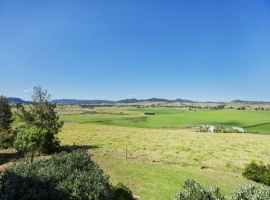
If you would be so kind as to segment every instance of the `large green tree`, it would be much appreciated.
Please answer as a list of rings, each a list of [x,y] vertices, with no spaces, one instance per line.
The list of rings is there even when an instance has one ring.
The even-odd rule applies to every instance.
[[[46,141],[45,137],[47,133],[47,130],[45,129],[40,128],[36,126],[31,126],[33,127],[27,128],[22,127],[17,130],[17,135],[14,142],[14,147],[18,150],[27,154],[30,154],[31,159],[31,163],[32,163],[35,155],[39,153],[42,149],[43,143],[44,142]]]
[[[7,97],[5,97],[1,95],[0,98],[0,132],[9,130],[11,128],[11,124],[13,121],[12,115],[11,106],[6,98]]]
[[[11,125],[14,119],[13,120],[12,115],[11,106],[6,98],[7,97],[5,97],[1,95],[0,98],[0,147],[4,147],[5,148],[11,145],[13,141],[14,136],[11,127]]]
[[[60,142],[57,136],[63,125],[63,124],[64,123],[59,121],[59,115],[55,112],[56,104],[51,104],[50,101],[50,96],[47,91],[48,90],[43,90],[41,86],[38,86],[34,87],[34,93],[32,96],[32,100],[33,100],[30,106],[29,110],[26,110],[24,106],[19,109],[19,115],[26,128],[31,128],[29,127],[35,126],[41,129],[46,130],[46,134],[44,136],[44,140],[42,143],[41,152],[47,153],[53,151],[55,147],[59,146]]]

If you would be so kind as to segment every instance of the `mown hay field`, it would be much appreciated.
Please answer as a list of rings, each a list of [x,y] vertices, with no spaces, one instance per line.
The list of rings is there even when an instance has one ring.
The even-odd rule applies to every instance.
[[[241,172],[245,164],[252,160],[256,160],[264,162],[269,162],[270,152],[269,135],[243,134],[200,133],[193,130],[185,130],[181,129],[177,130],[155,129],[116,126],[100,124],[84,123],[65,124],[63,129],[59,135],[62,145],[73,145],[74,142],[77,147],[89,148],[92,154],[94,159],[106,173],[110,175],[113,182],[122,182],[128,185],[133,191],[144,199],[171,199],[176,192],[182,188],[183,181],[188,177],[194,178],[206,186],[215,185],[220,185],[224,194],[231,194],[237,186],[244,185],[250,181],[242,177]],[[126,157],[126,149],[127,151],[127,160]]]

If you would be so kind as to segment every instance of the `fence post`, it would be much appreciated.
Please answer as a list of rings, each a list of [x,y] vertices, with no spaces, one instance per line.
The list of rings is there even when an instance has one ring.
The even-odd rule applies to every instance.
[[[127,148],[125,152],[126,160],[127,158]]]

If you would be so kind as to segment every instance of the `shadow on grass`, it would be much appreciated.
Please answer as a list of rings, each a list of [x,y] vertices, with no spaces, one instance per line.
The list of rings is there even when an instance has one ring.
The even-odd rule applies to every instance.
[[[25,158],[25,155],[21,153],[17,152],[14,150],[7,150],[5,151],[0,153],[0,166],[6,164],[10,162],[15,162],[21,159],[21,158]],[[58,153],[62,151],[71,152],[74,150],[82,149],[87,150],[99,148],[101,148],[95,145],[75,145],[69,146],[65,145],[67,146],[61,146],[57,148],[56,148],[55,152],[51,153]],[[52,154],[50,154],[47,154],[48,156]]]
[[[87,150],[100,148],[99,146],[93,145],[70,145],[72,146],[68,145],[64,145],[66,146],[61,146],[57,148],[56,153],[63,151],[69,152],[73,152],[71,151],[81,149]]]
[[[15,151],[16,150],[12,151],[8,151],[8,150],[5,152],[1,152],[0,155],[0,165],[3,165],[10,162],[13,162],[19,159],[24,157],[24,155],[20,153]]]
[[[234,120],[230,121],[220,122],[214,122],[215,124],[219,124],[225,126],[233,126],[231,127],[236,126],[240,126],[241,128],[242,124],[242,123],[238,121]]]
[[[3,199],[25,199],[25,197],[28,199],[71,199],[71,195],[66,192],[66,191],[59,189],[51,183],[51,180],[38,180],[40,179],[34,176],[26,177],[19,174],[23,172],[15,173],[13,171],[9,171],[9,175],[2,178],[2,182],[5,187],[1,187],[2,191],[1,192],[4,197]]]

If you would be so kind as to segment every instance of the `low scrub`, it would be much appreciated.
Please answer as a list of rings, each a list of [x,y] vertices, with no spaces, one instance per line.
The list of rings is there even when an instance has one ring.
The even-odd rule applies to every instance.
[[[213,186],[208,189],[205,188],[199,184],[199,183],[192,179],[187,179],[184,184],[183,186],[185,190],[186,191],[181,191],[172,199],[175,200],[252,200],[263,200],[270,199],[270,188],[266,187],[267,186],[261,187],[255,186],[254,184],[250,184],[242,187],[237,188],[234,193],[233,196],[225,196],[220,193],[220,188],[216,186]]]
[[[269,167],[265,166],[262,162],[258,163],[257,163],[254,161],[252,161],[252,162],[246,165],[244,169],[242,174],[248,179],[260,183],[270,186],[270,171]]]
[[[91,160],[91,156],[84,150],[78,150],[70,153],[63,152],[58,154],[53,155],[50,159],[44,160],[39,160],[32,163],[25,161],[19,165],[15,165],[5,170],[0,180],[0,199],[88,199],[97,199],[101,200],[114,199],[123,199],[122,195],[132,194],[130,190],[125,186],[122,185],[115,187],[109,184],[109,177],[103,173],[103,172],[95,162]],[[120,194],[116,192],[121,189]]]

